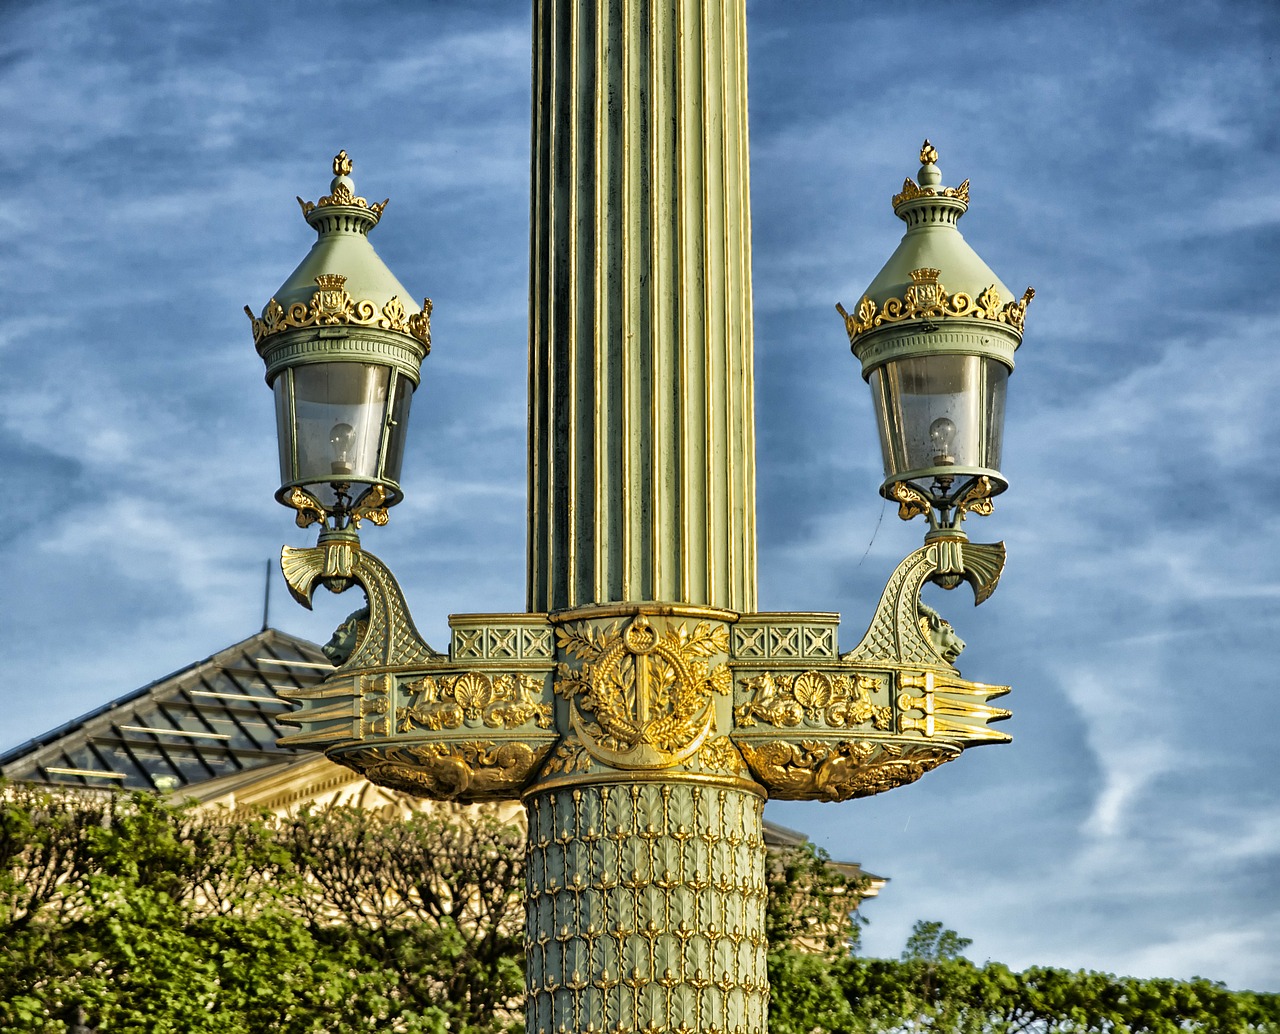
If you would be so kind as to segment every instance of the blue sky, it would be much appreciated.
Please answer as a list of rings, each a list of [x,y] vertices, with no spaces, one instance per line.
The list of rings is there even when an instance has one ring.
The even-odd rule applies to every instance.
[[[896,955],[915,918],[937,918],[973,939],[972,958],[1218,980],[1280,991],[1280,780],[1275,762],[1275,638],[1280,619],[1276,467],[1280,449],[1280,366],[1273,352],[1280,194],[1275,189],[1280,9],[1268,2],[889,4],[752,0],[749,10],[761,607],[843,611],[842,643],[857,643],[885,577],[922,534],[882,504],[871,409],[833,302],[855,303],[902,233],[889,204],[928,135],[948,183],[973,180],[965,237],[1014,291],[1037,287],[1010,392],[1005,468],[1013,487],[970,535],[1009,543],[1010,562],[998,593],[978,611],[963,593],[931,597],[970,645],[960,662],[967,677],[1011,685],[1013,746],[977,749],[911,787],[849,805],[770,805],[770,817],[893,880],[868,910],[867,950]],[[445,644],[447,614],[523,607],[530,14],[526,0],[337,4],[51,2],[0,5],[1,176],[0,438],[14,495],[4,547],[8,677],[0,750],[258,630],[264,565],[283,542],[310,544],[276,503],[272,406],[241,306],[261,306],[314,239],[292,199],[326,192],[330,156],[346,147],[362,194],[392,201],[372,240],[401,282],[434,300],[434,347],[414,409],[403,503],[366,542],[396,570],[427,638]],[[320,640],[355,603],[327,598],[309,615],[276,586],[272,624]]]

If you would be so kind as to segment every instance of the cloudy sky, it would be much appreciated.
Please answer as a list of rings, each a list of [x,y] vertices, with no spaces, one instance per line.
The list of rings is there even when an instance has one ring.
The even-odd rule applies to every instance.
[[[973,180],[965,236],[1011,288],[1037,287],[1010,394],[1005,470],[1013,489],[969,529],[976,540],[1007,540],[1011,560],[998,593],[978,611],[966,592],[930,597],[971,645],[960,662],[967,677],[1011,685],[1013,745],[975,750],[911,787],[845,806],[771,805],[771,817],[893,880],[868,910],[867,950],[896,955],[915,918],[938,919],[973,939],[972,958],[1221,980],[1232,986],[1280,991],[1280,781],[1275,760],[1280,361],[1276,357],[1280,7],[1259,2],[912,3],[752,0],[749,6],[761,608],[843,611],[845,648],[859,639],[885,577],[922,534],[883,505],[869,400],[832,304],[854,304],[901,236],[889,202],[930,136],[947,183]],[[529,52],[528,0],[361,3],[0,2],[0,297],[0,442],[14,499],[5,536],[3,630],[9,653],[0,750],[251,634],[261,625],[264,567],[282,542],[311,543],[276,503],[272,406],[241,306],[261,307],[315,239],[292,198],[326,193],[331,155],[346,147],[362,194],[392,201],[372,240],[403,284],[435,300],[435,344],[414,409],[404,504],[366,542],[396,570],[427,638],[443,646],[448,612],[523,608]],[[271,623],[321,641],[357,600],[327,597],[308,615],[275,586]]]

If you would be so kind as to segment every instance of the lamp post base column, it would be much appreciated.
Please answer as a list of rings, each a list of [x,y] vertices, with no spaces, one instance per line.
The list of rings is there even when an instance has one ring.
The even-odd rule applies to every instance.
[[[530,1034],[764,1034],[768,999],[764,921],[766,894],[761,795],[745,789],[691,779],[623,782],[595,782],[534,792],[525,800],[528,813],[526,1031]]]

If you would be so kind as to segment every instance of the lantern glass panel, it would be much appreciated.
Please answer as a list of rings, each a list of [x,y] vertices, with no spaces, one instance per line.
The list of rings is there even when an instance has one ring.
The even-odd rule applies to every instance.
[[[937,354],[893,360],[873,370],[870,378],[887,483],[913,478],[943,475],[987,474],[999,476],[1008,367],[994,358],[960,354]]]
[[[304,485],[327,507],[336,504],[335,484],[354,486],[347,494],[358,498],[360,485],[388,480],[398,482],[413,386],[387,366],[367,363],[331,362],[300,365],[282,373],[275,381],[282,484]]]
[[[383,477],[398,484],[400,479],[414,385],[407,377],[396,373],[393,379],[392,399],[386,438],[386,451],[383,467]]]

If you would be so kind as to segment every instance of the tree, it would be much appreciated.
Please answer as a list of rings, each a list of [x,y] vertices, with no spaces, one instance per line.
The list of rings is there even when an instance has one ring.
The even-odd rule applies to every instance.
[[[523,834],[486,812],[468,811],[464,822],[442,810],[391,819],[353,807],[306,811],[280,824],[299,879],[290,884],[288,900],[318,940],[336,947],[348,942],[381,967],[393,973],[398,992],[421,1008],[438,1010],[458,1034],[485,1034],[519,1027],[523,1014]]]
[[[350,809],[323,809],[288,817],[222,821],[147,794],[84,797],[0,787],[0,1034],[304,1034],[393,1031],[403,1034],[517,1034],[521,1029],[524,856],[520,831],[478,812],[418,814],[405,819]],[[1040,967],[1015,972],[994,961],[978,966],[962,955],[971,942],[936,922],[917,922],[900,959],[867,959],[853,953],[860,924],[850,913],[858,889],[812,846],[771,853],[767,865],[771,1034],[887,1034],[908,1031],[971,1034],[1280,1034],[1280,995],[1236,992],[1206,980],[1141,979]]]
[[[85,798],[10,788],[0,794],[0,1033],[47,1034],[103,1030],[157,1034],[237,1034],[395,1030],[420,1034],[442,1034],[445,1017],[439,1010],[420,1009],[396,999],[397,974],[371,964],[349,942],[325,943],[313,937],[306,918],[291,907],[297,877],[274,829],[264,821],[220,824],[146,794]]]

